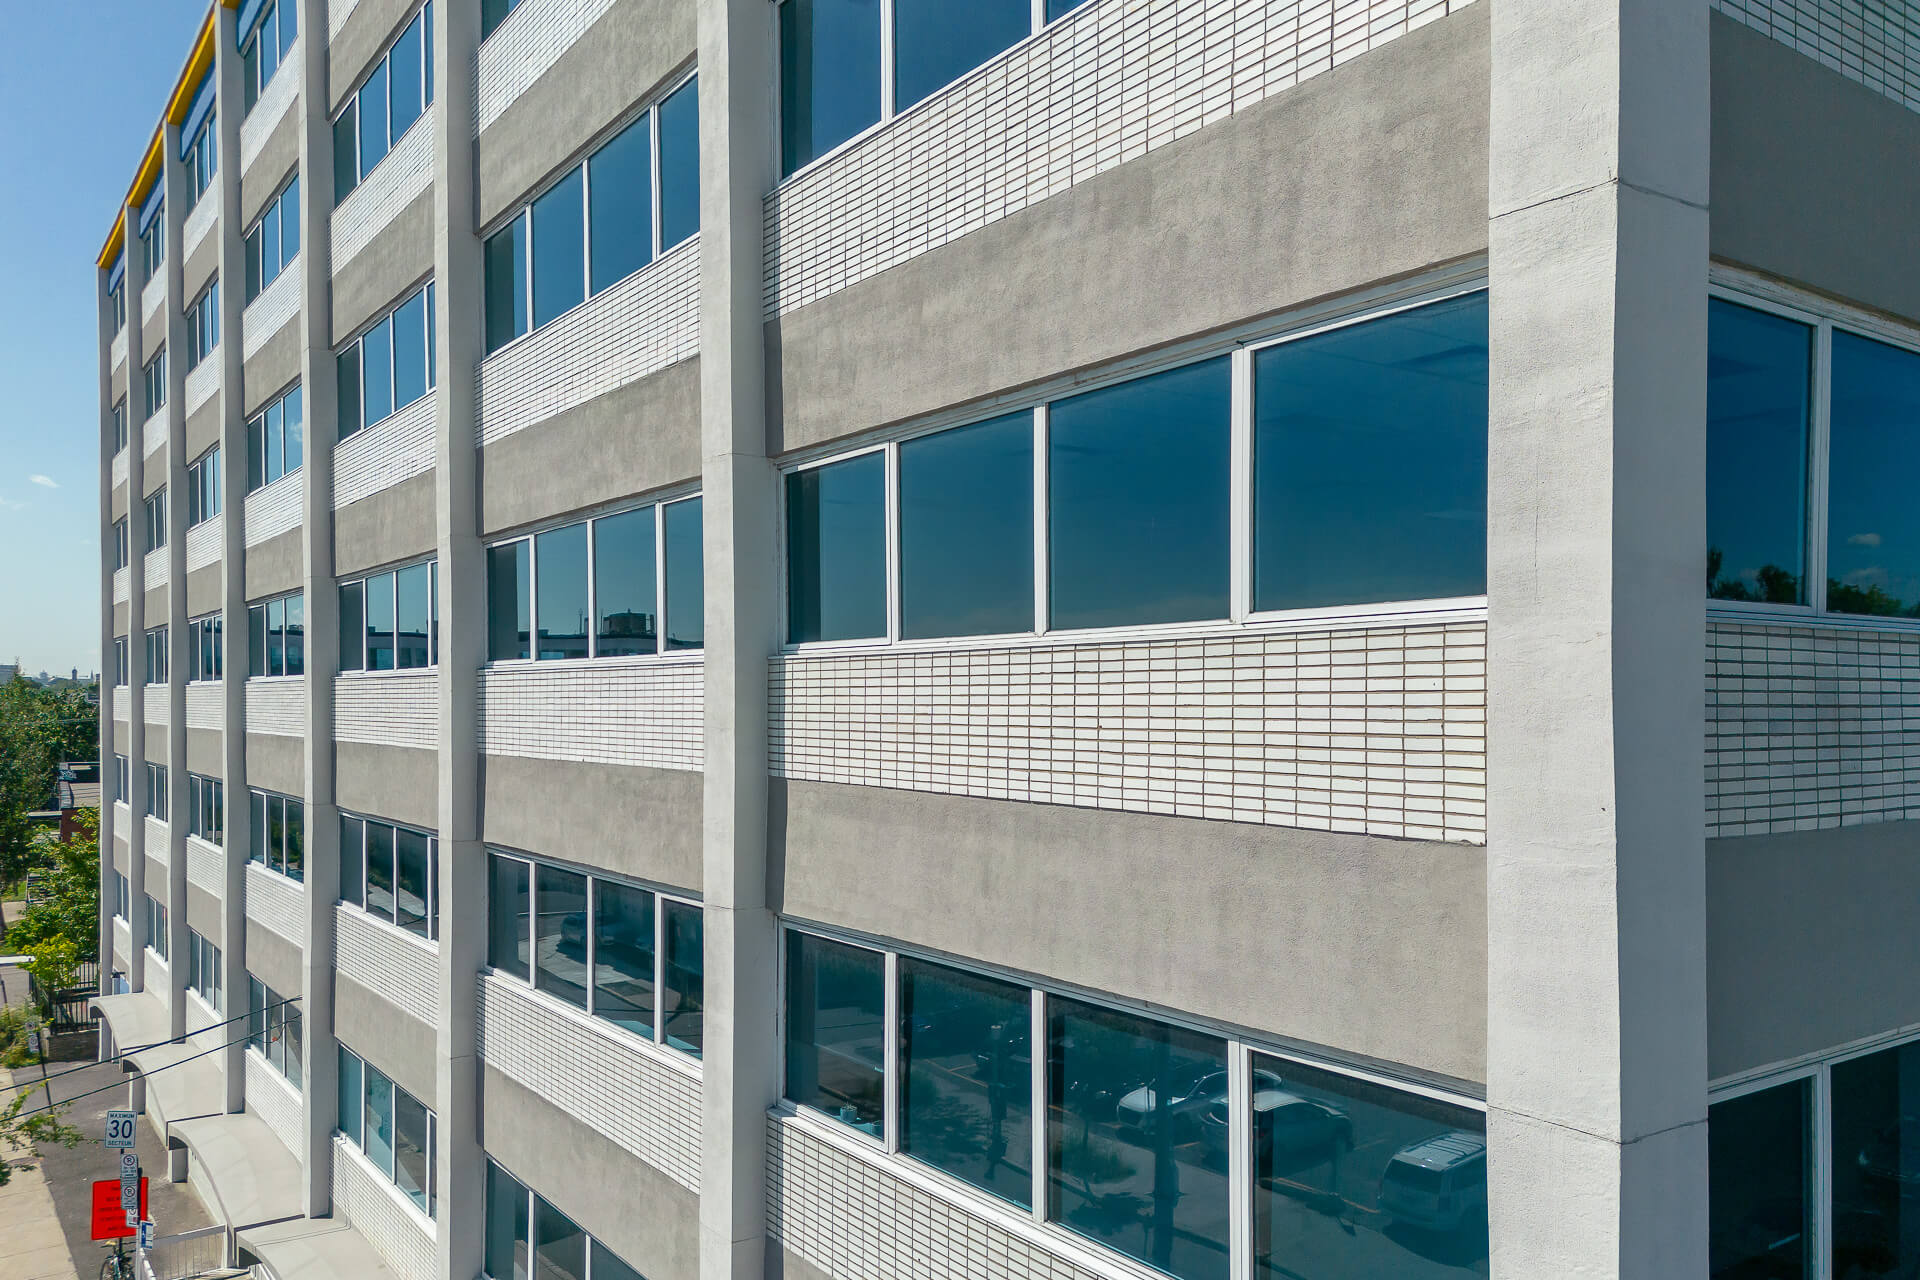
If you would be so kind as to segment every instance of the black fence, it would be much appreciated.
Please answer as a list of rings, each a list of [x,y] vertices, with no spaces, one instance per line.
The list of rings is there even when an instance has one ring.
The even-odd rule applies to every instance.
[[[90,1002],[99,992],[99,962],[84,962],[76,968],[74,985],[49,990],[29,976],[30,997],[53,1033],[58,1034],[87,1029],[94,1020]]]

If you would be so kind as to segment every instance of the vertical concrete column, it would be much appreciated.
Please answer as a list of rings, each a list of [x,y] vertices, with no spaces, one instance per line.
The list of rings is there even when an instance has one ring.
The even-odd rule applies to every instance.
[[[240,60],[235,42],[236,10],[216,5],[215,68],[218,171],[215,190],[202,197],[221,200],[217,234],[221,288],[220,323],[221,502],[222,738],[221,775],[225,798],[222,897],[224,1018],[237,1018],[246,1010],[245,869],[250,852],[246,773],[244,687],[249,658],[245,598],[244,516],[247,470],[247,446],[244,415],[243,316],[245,301],[244,247],[241,238],[241,162],[240,131],[243,97]],[[245,1108],[245,1043],[238,1024],[224,1028],[224,1039],[233,1041],[220,1056],[225,1067],[226,1110],[237,1113]]]
[[[484,1164],[479,1137],[476,977],[486,955],[486,867],[481,835],[477,693],[485,632],[484,585],[477,515],[477,414],[475,372],[481,353],[482,282],[480,245],[474,221],[474,134],[479,5],[435,4],[431,37],[436,85],[434,182],[436,407],[435,515],[441,631],[437,691],[439,971],[437,983],[442,1012],[436,1035],[438,1074],[434,1107],[439,1120],[437,1248],[441,1280],[468,1280],[482,1267]]]
[[[1492,15],[1490,205],[1491,389],[1489,503],[1489,1110],[1493,1276],[1672,1277],[1706,1274],[1706,1210],[1703,745],[1705,284],[1707,262],[1708,62],[1707,7],[1656,0],[1562,0],[1497,4]]]
[[[762,202],[774,179],[775,9],[761,0],[701,0],[697,18],[700,113],[701,223],[701,416],[706,604],[703,877],[707,1018],[703,1062],[700,1263],[701,1280],[760,1280],[765,1271],[765,1112],[776,1099],[775,923],[767,894],[767,665],[774,646],[774,490],[767,446],[765,346],[762,312]]]
[[[97,706],[101,793],[98,832],[98,900],[101,905],[98,923],[99,992],[110,993],[113,967],[114,842],[114,704],[121,696],[112,679],[115,606],[112,592],[114,545],[112,502],[113,485],[111,464],[116,452],[113,424],[112,358],[111,345],[116,332],[108,288],[109,267],[96,271],[96,297],[100,367],[99,382],[99,517],[97,524],[102,609],[99,622],[100,666]],[[99,1032],[103,1054],[108,1035],[107,1024],[102,1019]]]
[[[138,232],[138,208],[130,201],[123,219],[123,250],[127,264],[124,285],[127,309],[128,421],[128,611],[129,673],[128,695],[129,821],[128,826],[131,950],[128,979],[131,991],[145,991],[145,898],[148,893],[144,813],[148,790],[144,764],[146,748],[145,717],[145,685],[147,680],[143,521],[135,512],[143,507],[145,482],[144,439],[145,418],[144,365],[149,356],[145,349],[141,296],[147,281]]]
[[[334,683],[338,654],[337,592],[333,574],[333,446],[338,437],[336,377],[331,339],[331,211],[333,207],[333,144],[328,112],[327,0],[299,0],[299,95],[294,107],[299,130],[301,248],[297,265],[302,292],[300,315],[301,375],[306,434],[303,467],[306,712],[305,760],[306,846],[305,888],[307,943],[303,958],[304,1101],[304,1171],[307,1214],[318,1217],[331,1212],[332,1136],[338,1122],[338,1060],[333,1013],[335,954],[334,907],[340,896],[340,847],[334,773]]]
[[[184,225],[187,209],[187,174],[179,159],[180,128],[169,122],[162,129],[162,180],[166,186],[167,294],[164,306],[168,336],[166,428],[168,608],[168,734],[164,757],[168,766],[167,820],[168,824],[169,1000],[170,1033],[177,1038],[185,1034],[186,992],[188,973],[187,871],[184,844],[188,813],[186,775],[185,680],[187,661],[185,562],[187,464],[184,429],[187,328],[183,308],[186,303]]]

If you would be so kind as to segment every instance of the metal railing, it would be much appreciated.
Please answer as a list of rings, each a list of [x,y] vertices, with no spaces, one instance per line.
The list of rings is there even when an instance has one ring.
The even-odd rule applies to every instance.
[[[226,1227],[215,1225],[156,1239],[145,1253],[140,1280],[187,1280],[228,1271],[228,1244]]]
[[[74,986],[50,990],[44,988],[29,974],[29,993],[33,1002],[47,1020],[55,1034],[83,1029],[91,1024],[93,1017],[90,1002],[99,992],[99,963],[94,961],[81,963],[76,969]]]

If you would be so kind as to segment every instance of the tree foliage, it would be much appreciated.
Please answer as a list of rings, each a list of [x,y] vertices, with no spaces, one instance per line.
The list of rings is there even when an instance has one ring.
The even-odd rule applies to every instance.
[[[98,712],[85,687],[46,689],[18,676],[0,688],[0,884],[17,880],[33,863],[36,852],[27,813],[47,807],[54,797],[59,762],[69,760],[92,761],[98,758]]]
[[[74,985],[73,970],[82,962],[97,959],[100,922],[99,882],[100,866],[97,811],[81,810],[75,814],[76,835],[64,842],[43,837],[39,846],[44,895],[22,913],[5,933],[8,951],[37,957],[30,970],[41,987],[50,990]]]

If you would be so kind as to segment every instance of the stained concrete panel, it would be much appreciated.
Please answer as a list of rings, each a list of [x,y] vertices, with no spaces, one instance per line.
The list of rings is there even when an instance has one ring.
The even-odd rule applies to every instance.
[[[533,854],[585,862],[615,873],[697,893],[701,884],[703,776],[697,772],[542,760],[500,755],[481,756],[483,804],[482,833],[485,842]]]

